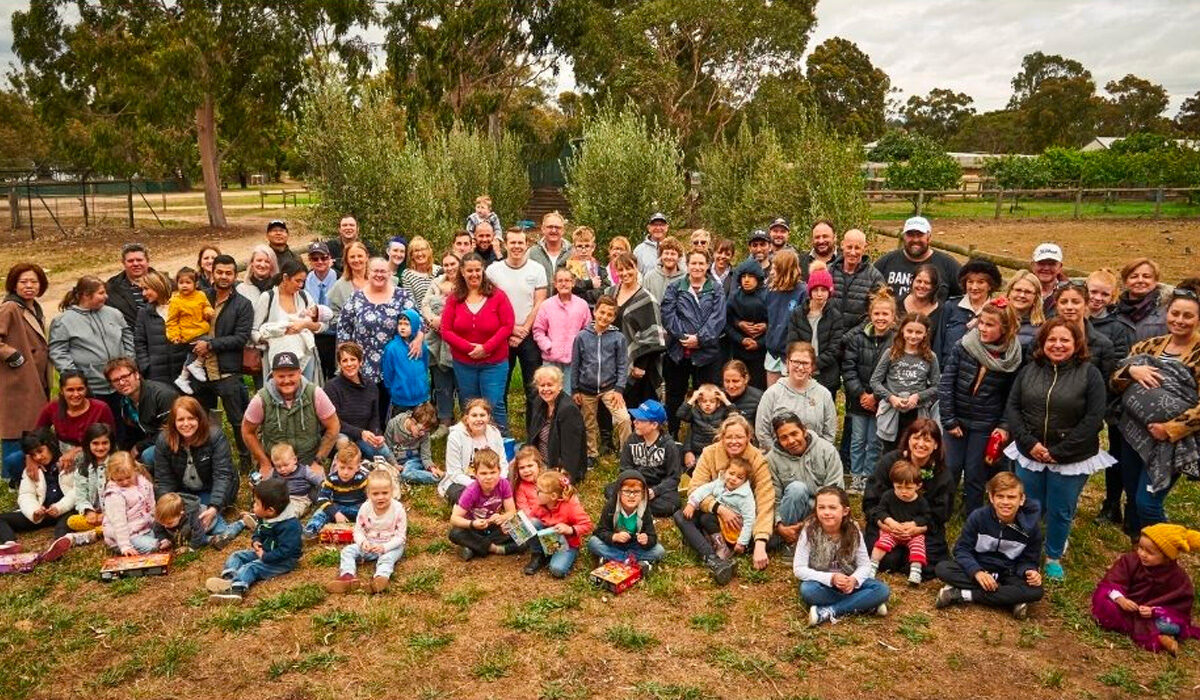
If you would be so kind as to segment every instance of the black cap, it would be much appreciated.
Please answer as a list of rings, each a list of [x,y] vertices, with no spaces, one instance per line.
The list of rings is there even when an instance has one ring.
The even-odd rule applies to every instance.
[[[786,218],[782,217],[778,217],[771,221],[768,227],[768,230],[772,228],[778,227],[782,227],[790,232],[790,226]]]
[[[277,354],[272,358],[271,365],[271,370],[290,369],[300,370],[300,364],[296,353],[285,351]]]
[[[265,230],[269,231],[275,228],[281,228],[288,231],[287,223],[283,220],[279,219],[274,219],[269,221]]]
[[[766,231],[762,229],[754,229],[749,235],[748,240],[748,244],[758,240],[770,242],[770,237]]]
[[[656,212],[651,215],[648,221],[648,224],[658,221],[669,224],[669,220],[665,214],[661,212]]]
[[[314,255],[322,255],[326,257],[330,257],[330,251],[326,243],[319,241],[315,241],[310,243],[307,249],[307,253],[311,257]]]

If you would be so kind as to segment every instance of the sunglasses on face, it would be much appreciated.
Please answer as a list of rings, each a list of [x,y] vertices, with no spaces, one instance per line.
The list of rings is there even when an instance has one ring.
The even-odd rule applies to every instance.
[[[1181,288],[1175,288],[1172,292],[1172,298],[1186,299],[1194,301],[1200,301],[1200,297],[1198,297],[1197,293],[1189,289]]]

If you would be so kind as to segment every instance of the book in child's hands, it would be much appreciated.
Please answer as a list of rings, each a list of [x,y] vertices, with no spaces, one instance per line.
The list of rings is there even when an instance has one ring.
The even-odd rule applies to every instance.
[[[26,573],[32,571],[37,564],[40,558],[40,554],[36,552],[21,552],[19,553],[0,555],[0,573]]]
[[[590,580],[595,585],[618,595],[631,587],[642,578],[642,570],[636,561],[609,561],[590,572]]]
[[[117,556],[106,558],[103,563],[100,573],[101,580],[107,582],[120,578],[156,575],[167,575],[172,556],[171,552],[167,551],[143,555]]]
[[[347,544],[353,542],[353,535],[354,523],[330,523],[323,526],[319,533],[318,540],[323,543],[334,544]]]
[[[535,527],[532,520],[522,511],[517,510],[505,523],[505,528],[514,541],[518,545],[522,545],[530,539],[538,534],[538,530]]]
[[[565,538],[552,527],[548,527],[536,532],[544,555],[550,556],[557,552],[565,546]]]

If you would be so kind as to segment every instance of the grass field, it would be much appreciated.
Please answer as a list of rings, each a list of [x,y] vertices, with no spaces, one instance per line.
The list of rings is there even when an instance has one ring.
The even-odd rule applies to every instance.
[[[1101,199],[1086,199],[1081,203],[1080,217],[1086,219],[1155,219],[1155,206],[1153,201],[1115,201],[1106,205]],[[1074,200],[1038,200],[1020,199],[1017,209],[1012,209],[1012,199],[1005,199],[1001,209],[1000,220],[1038,218],[1071,220],[1074,215]],[[923,205],[922,214],[930,217],[972,219],[993,219],[995,215],[995,200],[937,199]],[[902,220],[912,215],[914,206],[908,202],[870,202],[872,218],[888,220]],[[1200,204],[1189,204],[1184,201],[1167,201],[1162,204],[1159,218],[1170,219],[1200,217]]]

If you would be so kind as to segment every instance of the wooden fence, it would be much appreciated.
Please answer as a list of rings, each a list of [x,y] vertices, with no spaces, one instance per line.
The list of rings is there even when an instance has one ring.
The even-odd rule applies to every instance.
[[[1020,198],[1050,198],[1073,201],[1073,219],[1079,219],[1084,198],[1090,195],[1103,197],[1106,202],[1111,202],[1125,195],[1135,195],[1141,201],[1152,200],[1155,206],[1153,215],[1160,216],[1162,205],[1169,196],[1181,196],[1190,200],[1200,193],[1200,187],[1172,188],[1168,187],[1148,188],[1072,188],[956,190],[865,190],[861,193],[869,202],[910,201],[914,206],[914,213],[919,215],[926,204],[935,198],[984,201],[991,200],[995,202],[994,219],[1000,219],[1005,200],[1015,201]]]

